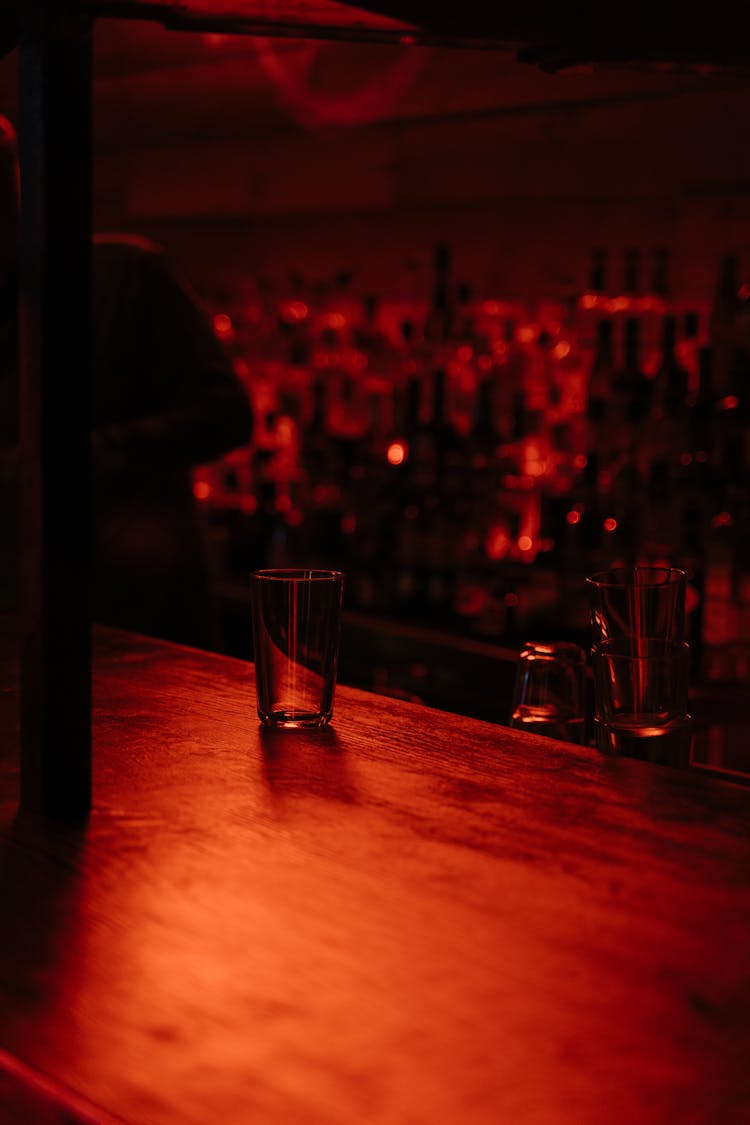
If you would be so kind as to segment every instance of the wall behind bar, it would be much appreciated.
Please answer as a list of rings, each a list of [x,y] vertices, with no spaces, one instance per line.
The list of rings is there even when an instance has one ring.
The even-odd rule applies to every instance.
[[[353,270],[363,287],[386,293],[410,285],[426,289],[433,245],[438,237],[454,245],[456,275],[489,292],[534,297],[585,287],[591,247],[602,246],[611,251],[613,289],[620,285],[623,248],[668,247],[674,294],[689,298],[711,293],[719,254],[732,249],[750,269],[750,149],[741,123],[750,119],[750,88],[727,76],[620,71],[550,75],[488,52],[426,51],[405,77],[403,49],[335,44],[286,43],[270,56],[284,78],[271,81],[256,45],[189,35],[194,56],[176,62],[170,52],[187,50],[184,36],[150,32],[130,46],[132,55],[147,41],[155,53],[151,69],[113,73],[105,41],[99,46],[100,69],[111,71],[97,82],[96,224],[145,230],[175,249],[200,285],[214,294],[249,272],[285,279],[291,269],[322,278],[341,268]],[[309,124],[315,117],[357,120],[356,125]]]
[[[291,269],[322,277],[351,268],[364,287],[387,293],[406,285],[426,288],[432,247],[439,237],[454,245],[456,276],[490,292],[533,297],[584,287],[591,247],[611,250],[614,288],[620,283],[622,249],[663,245],[670,249],[672,286],[687,298],[711,292],[718,256],[727,249],[737,252],[746,271],[750,264],[750,149],[741,123],[750,119],[750,84],[730,75],[612,69],[551,75],[493,52],[254,40],[171,32],[152,25],[102,21],[97,25],[95,98],[96,226],[149,232],[177,253],[200,287],[213,294],[251,272],[285,279]],[[0,64],[0,108],[15,117],[15,78],[13,57]]]

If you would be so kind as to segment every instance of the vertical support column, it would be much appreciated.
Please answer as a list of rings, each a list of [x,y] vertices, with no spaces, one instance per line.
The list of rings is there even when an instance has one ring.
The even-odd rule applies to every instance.
[[[70,15],[71,6],[35,2],[21,48],[19,141],[21,189],[21,806],[72,821],[86,816],[91,801],[91,467],[90,444],[91,395],[90,320],[91,256],[91,76],[92,30],[89,21]]]

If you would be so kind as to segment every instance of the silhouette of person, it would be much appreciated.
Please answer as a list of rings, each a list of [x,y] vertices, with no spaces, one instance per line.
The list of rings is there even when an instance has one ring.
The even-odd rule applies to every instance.
[[[126,235],[95,235],[92,251],[92,463],[93,613],[96,621],[199,647],[221,647],[205,526],[192,491],[192,470],[251,440],[252,410],[248,397],[214,331],[206,309],[162,249],[145,238]],[[0,117],[0,458],[0,496],[11,549],[4,552],[0,575],[7,601],[15,597],[17,558],[18,351],[17,346],[18,268],[17,163],[14,131],[10,122]]]

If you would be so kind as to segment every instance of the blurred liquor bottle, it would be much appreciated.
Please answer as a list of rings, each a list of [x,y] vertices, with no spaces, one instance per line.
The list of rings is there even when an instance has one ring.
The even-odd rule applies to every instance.
[[[371,373],[384,374],[391,372],[395,361],[394,351],[380,324],[381,298],[375,293],[366,293],[362,299],[360,313],[354,318],[353,335],[353,344],[359,355],[362,369]]]
[[[580,347],[585,357],[593,357],[597,344],[598,323],[606,311],[604,306],[607,295],[607,252],[601,248],[595,248],[591,253],[588,282],[578,301],[578,328]]]
[[[463,460],[464,492],[469,496],[476,497],[488,503],[498,483],[499,454],[502,442],[496,423],[495,387],[491,378],[484,378],[479,383],[475,397],[472,425],[463,447]]]
[[[454,315],[452,281],[452,255],[450,245],[439,241],[434,248],[432,289],[430,303],[424,333],[427,343],[433,350],[433,364],[441,364],[444,359],[442,352],[444,345],[451,340],[454,326]]]
[[[638,299],[641,289],[641,279],[642,261],[641,252],[636,248],[630,248],[625,251],[623,265],[622,288],[621,295],[627,299],[620,303],[618,310],[630,315],[638,311]]]
[[[613,446],[610,431],[610,405],[612,396],[615,371],[613,332],[613,322],[609,317],[603,317],[598,322],[597,329],[596,344],[589,376],[587,405],[589,477],[591,477],[594,460],[599,471],[603,470],[609,461]]]
[[[528,350],[519,339],[515,320],[511,317],[506,317],[504,327],[504,351],[499,371],[501,408],[501,427],[504,439],[511,442],[518,442],[527,433],[526,412],[526,388],[529,365]]]
[[[565,473],[577,472],[586,453],[587,447],[586,403],[588,374],[587,363],[580,349],[573,323],[564,321],[557,338],[551,341],[548,353],[548,374],[550,390],[553,447],[560,456],[559,463],[565,466]]]
[[[663,247],[657,247],[652,251],[650,276],[647,290],[637,302],[642,318],[642,365],[647,374],[652,375],[657,370],[663,355],[662,325],[664,317],[673,313],[669,290],[669,251]]]
[[[699,379],[699,353],[701,348],[707,344],[707,339],[702,331],[701,316],[698,310],[694,308],[689,308],[683,313],[680,323],[679,339],[676,348],[679,361],[688,373],[688,399],[690,404],[698,393]]]
[[[313,345],[312,332],[312,302],[308,287],[303,276],[295,271],[289,275],[286,292],[282,294],[276,303],[276,338],[268,356],[282,363],[303,366],[310,362]]]
[[[688,430],[688,395],[689,373],[679,360],[677,354],[677,321],[675,315],[669,314],[662,317],[660,357],[654,378],[649,423],[645,437],[652,465],[660,464],[668,477],[675,479],[679,473],[680,459],[690,454],[690,436]]]
[[[733,375],[733,392],[738,399],[738,411],[742,427],[744,447],[743,457],[745,469],[750,468],[750,283],[745,282],[738,288],[737,301],[735,368]]]
[[[676,353],[677,318],[670,313],[662,318],[660,358],[654,380],[649,414],[643,429],[638,462],[643,478],[648,484],[647,495],[644,499],[640,528],[643,552],[662,559],[672,557],[684,535],[683,521],[684,495],[688,481],[686,473],[693,456],[688,452],[691,444],[690,417],[688,394],[688,372],[680,363]]]
[[[461,442],[450,417],[448,405],[448,377],[445,370],[439,368],[432,373],[432,414],[427,432],[428,442],[431,448],[429,458],[433,468],[432,486],[438,497],[446,502],[456,494],[461,463]]]
[[[428,414],[424,400],[425,394],[425,380],[419,375],[414,375],[409,380],[405,389],[403,430],[405,438],[404,446],[406,453],[406,472],[404,476],[404,484],[410,503],[420,504],[433,486],[436,473],[434,440],[431,431],[431,419]]]
[[[750,287],[739,285],[737,255],[727,255],[721,260],[711,317],[711,343],[713,358],[713,377],[716,396],[716,436],[715,452],[719,467],[727,486],[738,492],[744,489],[750,456],[750,441],[747,430],[750,425]]]
[[[705,345],[698,350],[698,383],[695,395],[689,398],[688,426],[690,447],[696,465],[705,465],[708,472],[712,472],[714,463],[714,423],[716,403],[716,395],[713,378],[713,350],[709,345]]]
[[[614,423],[611,435],[618,452],[635,460],[638,453],[638,444],[644,424],[650,412],[653,384],[644,371],[641,362],[641,322],[638,316],[628,316],[624,319],[622,360],[613,380],[614,401],[613,405]]]
[[[713,352],[713,376],[715,389],[720,398],[729,393],[737,346],[738,276],[738,259],[736,254],[726,254],[719,261],[710,314],[710,342]]]

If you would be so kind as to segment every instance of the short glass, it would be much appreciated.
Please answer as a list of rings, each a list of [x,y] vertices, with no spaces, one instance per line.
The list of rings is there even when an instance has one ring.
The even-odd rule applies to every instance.
[[[251,598],[258,715],[264,725],[277,728],[312,728],[325,726],[331,721],[339,655],[343,585],[343,574],[332,569],[260,569],[251,574]]]
[[[596,705],[594,727],[597,746],[603,753],[624,755],[655,763],[680,767],[689,765],[693,723],[688,712],[688,696],[690,655],[687,643],[653,638],[639,638],[637,642],[620,638],[597,645],[592,654]]]
[[[585,740],[585,653],[579,646],[566,642],[526,642],[520,651],[517,666],[510,727],[582,745]]]

